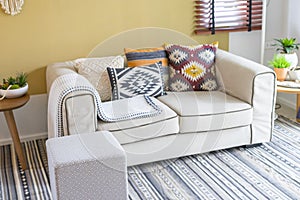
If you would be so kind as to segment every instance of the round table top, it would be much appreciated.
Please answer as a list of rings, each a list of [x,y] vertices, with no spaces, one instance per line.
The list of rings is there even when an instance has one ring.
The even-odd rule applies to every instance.
[[[277,86],[277,92],[281,92],[295,94],[300,94],[300,88],[293,88],[289,87]]]
[[[6,98],[0,101],[0,111],[4,111],[11,110],[21,107],[26,104],[29,100],[30,98],[29,94],[25,94],[24,96],[17,98],[9,98],[11,99]]]

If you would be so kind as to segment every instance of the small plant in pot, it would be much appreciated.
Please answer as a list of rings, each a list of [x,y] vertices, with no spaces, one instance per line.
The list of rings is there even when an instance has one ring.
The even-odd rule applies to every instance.
[[[298,57],[295,51],[299,49],[300,43],[296,43],[296,38],[284,38],[280,39],[273,39],[277,42],[271,46],[273,46],[277,47],[276,51],[281,54],[291,63],[290,68],[292,69],[296,67],[298,63]]]
[[[273,60],[269,61],[269,65],[273,67],[277,77],[278,82],[279,81],[284,81],[286,77],[288,71],[288,67],[290,67],[291,63],[283,56],[280,54],[278,54],[274,56]]]
[[[2,96],[2,98],[16,98],[22,96],[27,93],[28,90],[27,75],[26,73],[18,73],[15,78],[11,76],[6,79],[3,79],[2,85],[1,83],[0,85],[0,96]]]

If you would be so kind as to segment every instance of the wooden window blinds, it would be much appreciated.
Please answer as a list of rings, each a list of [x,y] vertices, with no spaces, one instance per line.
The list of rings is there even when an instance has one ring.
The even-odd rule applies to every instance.
[[[195,33],[198,34],[209,33],[214,34],[220,31],[228,31],[226,32],[235,31],[244,31],[261,30],[262,24],[262,16],[263,4],[262,0],[195,0]]]

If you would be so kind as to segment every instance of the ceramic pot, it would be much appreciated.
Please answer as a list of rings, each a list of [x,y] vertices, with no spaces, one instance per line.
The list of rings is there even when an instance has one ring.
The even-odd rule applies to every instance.
[[[296,80],[300,80],[300,69],[297,69],[293,71],[288,71],[289,79],[295,81]]]
[[[275,74],[276,72],[277,80],[280,81],[284,81],[287,75],[288,69],[289,68],[274,68]]]
[[[0,96],[3,96],[5,93],[5,98],[15,98],[20,97],[27,93],[28,89],[28,84],[24,85],[26,86],[17,89],[7,90],[0,89]]]
[[[291,63],[290,67],[288,68],[291,69],[292,69],[296,67],[298,63],[298,57],[296,53],[294,52],[295,53],[287,54],[279,54],[283,56],[284,56],[287,61]]]

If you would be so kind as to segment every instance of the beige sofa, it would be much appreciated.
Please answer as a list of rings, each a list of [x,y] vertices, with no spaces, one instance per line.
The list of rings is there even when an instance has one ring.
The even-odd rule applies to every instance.
[[[222,89],[217,91],[209,92],[167,92],[167,95],[152,99],[163,110],[160,114],[154,117],[112,122],[105,122],[97,119],[97,103],[94,95],[89,91],[83,91],[79,90],[69,93],[61,108],[62,116],[62,124],[59,125],[65,135],[80,134],[102,130],[109,130],[123,147],[127,155],[127,162],[128,166],[172,158],[244,145],[250,145],[270,141],[272,136],[274,108],[276,92],[275,87],[276,76],[271,69],[246,59],[218,49],[215,63],[219,82]],[[180,33],[171,30],[158,28],[144,28],[126,32],[111,38],[99,45],[91,52],[90,57],[116,55],[120,54],[124,47],[140,48],[160,45],[164,42],[186,44],[198,44],[193,40]],[[78,74],[75,68],[68,62],[50,64],[47,68],[47,86],[49,94],[48,123],[49,137],[56,137],[57,123],[57,113],[53,107],[56,103],[52,101],[51,90],[56,90],[51,85],[59,76],[67,74]],[[92,86],[87,80],[81,77],[79,83],[85,86]],[[73,83],[64,82],[66,88],[71,87]],[[100,104],[105,105],[105,101]]]

